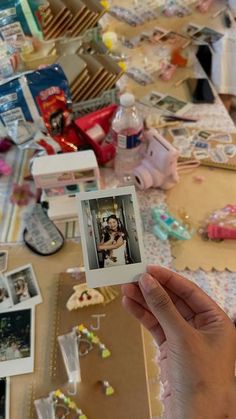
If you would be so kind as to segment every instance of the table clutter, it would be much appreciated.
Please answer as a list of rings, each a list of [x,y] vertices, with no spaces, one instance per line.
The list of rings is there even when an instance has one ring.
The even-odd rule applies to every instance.
[[[210,79],[207,67],[198,56],[203,46],[214,63],[221,44],[233,34],[235,23],[231,9],[216,0],[207,10],[205,2],[153,0],[144,3],[139,0],[7,0],[0,4],[0,254],[0,416],[6,419],[45,418],[114,419],[154,419],[164,417],[157,356],[158,350],[152,339],[122,307],[120,284],[134,281],[149,263],[161,264],[183,273],[207,292],[235,322],[236,274],[235,252],[236,226],[235,178],[236,158],[236,127],[223,103],[215,68]]]

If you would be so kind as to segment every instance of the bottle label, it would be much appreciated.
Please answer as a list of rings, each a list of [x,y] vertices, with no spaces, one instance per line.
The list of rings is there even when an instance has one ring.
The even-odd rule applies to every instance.
[[[142,137],[142,130],[140,130],[140,131],[131,135],[117,134],[117,144],[118,148],[127,149],[131,149],[136,147],[141,143]]]

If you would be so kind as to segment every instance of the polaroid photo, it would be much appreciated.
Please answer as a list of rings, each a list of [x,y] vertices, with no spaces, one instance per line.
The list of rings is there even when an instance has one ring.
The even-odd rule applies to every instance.
[[[170,133],[173,138],[184,137],[189,137],[189,133],[188,129],[184,127],[179,127],[181,128],[173,128],[169,130]]]
[[[10,419],[10,379],[7,377],[5,377],[0,379],[0,419]]]
[[[216,31],[212,29],[207,27],[203,27],[197,32],[193,35],[194,40],[198,41],[200,43],[210,44],[210,45],[216,42],[223,37],[223,34]]]
[[[202,138],[200,139],[206,140],[210,139],[211,135],[212,137],[212,132],[207,131],[203,130],[199,131],[198,131],[196,135],[199,139]]]
[[[151,107],[159,109],[157,106],[158,102],[165,97],[165,95],[158,92],[156,92],[152,91],[147,95],[140,99],[140,102],[145,105]]]
[[[0,252],[0,273],[6,271],[7,267],[8,259],[8,251],[2,250]]]
[[[187,36],[191,37],[201,29],[202,27],[192,23],[190,23],[184,28],[184,32]]]
[[[12,305],[11,299],[10,298],[8,288],[5,279],[4,275],[0,274],[0,312],[6,311],[10,309],[11,309]]]
[[[209,151],[209,156],[212,161],[216,163],[227,163],[229,159],[229,157],[225,154],[223,150],[218,148],[214,148]]]
[[[34,364],[34,350],[35,328],[35,312],[33,307],[29,309],[25,309],[12,311],[6,311],[0,314],[0,333],[1,337],[0,350],[0,377],[19,375],[33,372]]]
[[[178,149],[182,149],[188,147],[192,146],[191,145],[191,142],[189,138],[182,136],[183,137],[179,136],[180,137],[175,137],[174,141],[173,142],[173,146],[177,148]]]
[[[33,268],[31,264],[23,266],[11,271],[6,272],[4,276],[12,306],[19,308],[19,307],[23,308],[31,307],[42,302],[42,298],[35,274]]]
[[[194,154],[193,152],[195,158],[198,160],[202,160],[209,159],[209,155],[208,150],[196,150],[195,152],[194,150]]]
[[[186,112],[191,105],[188,103],[180,100],[174,97],[167,95],[155,105],[163,111],[174,114],[180,114]]]
[[[199,140],[195,142],[194,147],[198,149],[202,149],[207,150],[209,147],[209,143],[208,143],[204,141],[199,141]]]
[[[126,283],[136,281],[136,276],[145,271],[146,265],[141,227],[141,220],[139,212],[135,188],[133,186],[114,189],[97,191],[78,194],[77,198],[78,202],[78,211],[80,228],[87,284],[92,288]]]

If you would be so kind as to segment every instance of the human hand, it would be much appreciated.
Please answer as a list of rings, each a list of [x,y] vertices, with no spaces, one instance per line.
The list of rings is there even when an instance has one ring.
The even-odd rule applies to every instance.
[[[235,370],[236,348],[236,332],[233,324],[227,316],[211,298],[192,282],[169,270],[155,265],[150,265],[137,284],[127,284],[122,287],[123,295],[123,303],[126,309],[131,313],[150,331],[160,348],[160,361],[161,377],[165,390],[163,397],[165,411],[167,419],[199,419],[236,418],[236,383],[234,374]]]

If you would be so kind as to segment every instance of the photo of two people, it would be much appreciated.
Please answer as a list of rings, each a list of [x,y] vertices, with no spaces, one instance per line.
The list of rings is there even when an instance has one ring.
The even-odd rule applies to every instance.
[[[94,199],[82,202],[84,221],[84,226],[86,235],[87,251],[90,269],[110,268],[111,267],[140,263],[141,259],[135,215],[133,203],[132,195],[122,195],[110,197]]]

